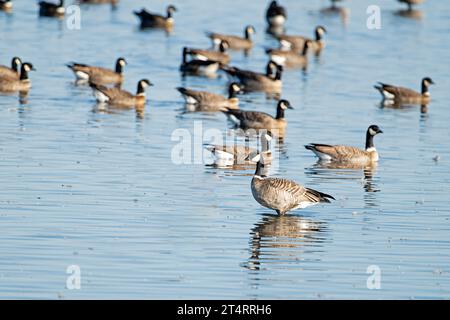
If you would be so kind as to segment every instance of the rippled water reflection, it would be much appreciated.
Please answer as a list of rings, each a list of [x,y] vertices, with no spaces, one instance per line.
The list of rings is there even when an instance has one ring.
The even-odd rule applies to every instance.
[[[397,1],[378,1],[382,9],[382,30],[366,29],[366,9],[371,1],[344,1],[345,10],[318,11],[330,5],[328,1],[281,1],[289,8],[288,33],[312,35],[315,25],[325,25],[328,31],[325,39],[327,46],[319,58],[311,58],[306,72],[294,69],[285,71],[282,97],[289,100],[295,108],[287,113],[288,127],[284,141],[273,146],[279,153],[279,162],[270,168],[272,175],[287,177],[337,197],[332,204],[308,208],[280,218],[254,201],[249,187],[254,166],[242,168],[216,167],[198,163],[177,165],[171,161],[173,131],[182,128],[193,134],[196,121],[201,122],[203,132],[209,129],[231,130],[232,126],[221,113],[186,112],[183,100],[175,88],[181,86],[227,94],[227,76],[212,78],[182,76],[178,71],[182,46],[209,47],[204,30],[241,34],[245,24],[253,24],[257,30],[256,45],[247,57],[239,52],[232,52],[232,65],[262,71],[268,61],[263,49],[277,45],[275,40],[265,32],[263,1],[232,4],[219,0],[206,2],[178,1],[174,31],[141,31],[131,11],[145,7],[162,12],[167,3],[122,0],[115,11],[106,6],[82,6],[82,30],[67,30],[64,21],[37,18],[36,7],[27,1],[16,1],[13,14],[0,13],[0,64],[7,64],[14,55],[32,62],[38,71],[31,74],[33,87],[28,96],[0,95],[0,298],[288,298],[448,298],[450,293],[449,200],[450,167],[448,94],[449,4],[445,1],[427,1],[417,8],[421,14],[405,15]],[[96,104],[89,87],[74,84],[74,77],[64,64],[77,61],[110,67],[120,55],[127,58],[123,88],[134,92],[138,80],[147,77],[156,85],[148,90],[149,101],[144,109],[111,109]],[[346,168],[317,163],[315,156],[302,146],[312,142],[349,144],[363,148],[365,129],[374,122],[385,132],[374,140],[381,157],[377,168]],[[381,105],[373,84],[383,81],[418,89],[423,76],[431,76],[437,84],[431,88],[432,102],[427,106],[394,107]],[[276,101],[262,93],[254,92],[240,96],[242,108],[275,114]],[[81,290],[66,290],[66,267],[77,264],[81,269]],[[381,290],[367,290],[367,267],[374,264],[381,268]],[[203,142],[192,144],[193,151]]]

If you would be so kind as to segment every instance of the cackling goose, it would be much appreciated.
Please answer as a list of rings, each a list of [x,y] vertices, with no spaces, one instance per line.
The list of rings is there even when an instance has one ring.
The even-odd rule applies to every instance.
[[[251,188],[254,199],[260,204],[265,207],[276,211],[278,215],[283,215],[292,210],[301,209],[321,203],[330,203],[330,199],[336,200],[332,196],[300,185],[294,181],[282,178],[268,177],[263,174],[265,163],[259,154],[252,159],[252,161],[257,162],[256,170],[251,182]]]
[[[252,36],[255,32],[254,26],[247,26],[244,31],[244,38],[238,36],[232,35],[227,35],[216,33],[207,33],[207,36],[212,40],[215,47],[219,46],[222,41],[226,41],[229,45],[230,49],[239,50],[250,50],[253,46]]]
[[[341,162],[346,163],[369,164],[379,160],[379,156],[373,142],[374,136],[383,132],[377,125],[372,125],[367,129],[366,136],[366,144],[365,151],[355,147],[339,145],[313,144],[306,145],[305,148],[312,151],[318,156],[320,160],[324,161]]]
[[[195,111],[223,111],[229,109],[239,109],[239,100],[237,97],[237,93],[239,93],[241,89],[237,83],[231,83],[229,87],[228,98],[221,95],[205,91],[198,91],[184,88],[180,87],[176,89],[182,94],[185,99],[187,104],[196,106]]]
[[[116,62],[115,70],[108,69],[101,67],[92,66],[84,64],[74,63],[69,64],[66,66],[72,70],[79,81],[87,81],[98,84],[121,84],[123,80],[123,68],[127,63],[124,58],[119,57]]]
[[[174,21],[173,17],[173,13],[177,11],[176,7],[172,5],[169,5],[166,10],[167,14],[164,16],[157,14],[152,13],[148,11],[144,8],[140,11],[134,11],[134,14],[139,17],[141,22],[140,27],[143,28],[167,28],[169,29],[173,27]]]
[[[389,102],[401,104],[425,104],[429,103],[430,99],[429,86],[435,84],[431,78],[426,77],[422,79],[421,89],[421,93],[415,91],[407,88],[390,85],[379,82],[379,85],[374,86],[381,94],[384,100]]]
[[[97,101],[101,103],[105,103],[116,106],[121,107],[127,107],[140,106],[145,105],[146,100],[146,96],[145,91],[146,87],[154,85],[147,79],[143,79],[138,82],[136,95],[124,90],[120,89],[116,87],[110,88],[94,83],[89,83],[92,89]]]

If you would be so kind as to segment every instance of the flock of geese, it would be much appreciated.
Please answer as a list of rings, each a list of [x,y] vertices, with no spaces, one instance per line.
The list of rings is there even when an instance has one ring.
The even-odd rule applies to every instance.
[[[219,72],[224,72],[230,79],[227,96],[180,87],[176,88],[184,98],[187,108],[197,111],[210,112],[222,112],[242,130],[255,130],[259,136],[261,150],[256,150],[247,146],[208,145],[204,147],[211,152],[218,162],[223,161],[233,164],[256,163],[256,169],[251,182],[251,189],[255,200],[263,206],[274,210],[281,215],[298,208],[303,208],[320,203],[329,203],[333,196],[303,186],[291,180],[265,176],[265,168],[271,164],[272,156],[270,149],[270,142],[274,137],[283,138],[287,124],[285,112],[292,107],[289,101],[279,98],[275,116],[263,112],[240,109],[238,94],[250,91],[262,91],[268,93],[281,94],[283,72],[285,68],[306,68],[309,54],[320,55],[325,48],[324,36],[328,30],[322,26],[315,27],[313,38],[297,35],[287,35],[284,31],[284,26],[287,20],[287,10],[275,1],[271,1],[266,11],[267,29],[279,43],[279,48],[265,49],[269,59],[265,72],[245,70],[229,65],[230,59],[229,50],[243,50],[246,54],[254,45],[252,37],[256,29],[250,25],[245,27],[243,36],[209,32],[205,35],[211,40],[212,49],[183,48],[180,69],[181,73],[197,76],[212,76]],[[99,103],[120,107],[143,107],[146,102],[145,89],[153,84],[147,79],[139,80],[135,95],[120,88],[124,78],[124,69],[127,63],[125,58],[119,57],[113,69],[73,62],[67,65],[79,82],[84,82],[92,88],[95,98]],[[374,137],[383,131],[376,125],[370,125],[366,132],[365,149],[349,146],[311,143],[304,147],[314,153],[320,160],[343,166],[364,168],[378,162],[379,156],[374,144]],[[435,83],[431,78],[426,77],[422,80],[420,92],[407,88],[381,83],[375,85],[385,103],[398,105],[407,104],[427,104],[430,100],[429,86]],[[32,86],[28,73],[34,69],[32,63],[22,62],[20,58],[13,57],[10,66],[0,66],[0,92],[28,92]],[[139,20],[141,28],[156,28],[171,29],[174,25],[174,14],[177,10],[175,6],[169,5],[164,16],[143,10],[133,12]],[[49,17],[63,17],[65,13],[64,0],[57,3],[39,2],[39,15]],[[107,3],[115,6],[119,0],[81,0],[80,3]],[[0,0],[0,9],[10,11],[12,7],[12,0]],[[408,5],[408,10],[412,10],[413,5],[421,3],[423,0],[397,0]],[[337,0],[331,0],[331,6],[326,11],[340,13],[342,9],[336,5]]]

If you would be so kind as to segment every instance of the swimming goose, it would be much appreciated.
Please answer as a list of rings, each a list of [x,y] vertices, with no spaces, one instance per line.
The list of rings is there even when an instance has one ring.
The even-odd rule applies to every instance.
[[[311,41],[309,49],[317,55],[320,54],[321,50],[325,47],[325,43],[323,41],[323,35],[328,31],[322,26],[317,26],[315,29],[315,38],[314,40],[307,37],[294,35],[281,35],[277,37],[280,44],[281,49],[286,50],[284,49],[300,52],[302,51],[306,42]]]
[[[292,210],[301,209],[321,203],[330,203],[330,199],[336,200],[330,195],[305,187],[291,180],[280,178],[268,177],[263,174],[265,164],[260,155],[259,154],[253,158],[252,161],[257,162],[256,170],[251,182],[251,188],[254,199],[260,204],[265,207],[276,211],[278,215],[283,215]]]
[[[0,65],[0,78],[5,77],[14,78],[19,79],[20,77],[20,69],[19,69],[22,63],[21,59],[17,57],[13,57],[11,63],[11,67]]]
[[[207,33],[207,36],[213,41],[213,45],[217,47],[222,41],[226,41],[229,45],[230,49],[241,50],[250,50],[253,46],[252,36],[255,32],[254,26],[247,26],[244,31],[244,38],[238,36],[232,35],[227,35],[216,33]]]
[[[348,163],[369,164],[379,160],[379,156],[373,142],[374,136],[383,132],[377,125],[372,125],[367,129],[366,136],[366,142],[365,151],[355,147],[339,145],[313,144],[306,145],[305,148],[313,152],[323,161],[328,161]]]
[[[222,66],[221,69],[231,76],[237,78],[244,87],[245,91],[260,91],[281,92],[282,87],[282,83],[281,79],[283,70],[283,67],[279,65],[272,61],[269,61],[266,67],[266,73],[260,73],[247,70],[242,70],[238,68],[234,67]],[[277,71],[274,74],[274,69]]]
[[[397,0],[401,3],[404,3],[408,5],[408,10],[413,10],[413,5],[417,5],[423,3],[423,0]]]
[[[381,94],[384,100],[395,103],[402,104],[425,104],[429,103],[430,99],[429,86],[435,84],[431,78],[426,77],[422,79],[421,89],[421,93],[415,91],[407,88],[390,85],[379,82],[379,85],[374,86]]]
[[[38,3],[40,7],[39,11],[39,15],[41,16],[50,17],[59,17],[64,16],[65,12],[64,4],[64,0],[59,0],[58,4],[53,3],[44,1],[41,1]]]
[[[217,71],[220,67],[220,63],[215,61],[209,60],[200,60],[194,59],[196,60],[187,61],[187,56],[189,52],[189,49],[185,47],[182,54],[182,63],[180,66],[180,70],[184,73],[197,75],[210,76],[215,76]]]
[[[188,52],[191,57],[196,60],[210,60],[219,62],[223,64],[228,64],[230,60],[230,57],[228,53],[227,54],[227,49],[230,47],[227,41],[222,41],[219,47],[219,51],[208,50],[198,49],[188,48]]]
[[[141,106],[145,104],[146,100],[146,96],[145,91],[146,87],[154,85],[147,79],[143,79],[138,82],[136,95],[124,90],[120,89],[116,87],[110,88],[105,87],[105,86],[93,83],[90,83],[90,85],[93,90],[94,95],[99,103],[107,103],[111,105],[122,107],[126,107]]]
[[[308,62],[308,51],[312,44],[312,41],[308,40],[304,43],[304,47],[301,54],[291,50],[288,51],[279,49],[267,49],[266,52],[269,56],[271,60],[275,62],[276,64],[284,66],[289,68],[296,67],[300,67],[306,69]]]
[[[242,129],[245,130],[250,129],[263,130],[269,130],[274,135],[283,136],[287,125],[287,122],[285,118],[285,109],[294,109],[288,101],[283,99],[278,102],[277,107],[277,111],[276,118],[266,113],[257,111],[248,111],[232,109],[229,109],[223,112]]]
[[[206,144],[205,149],[211,152],[214,157],[214,163],[224,165],[247,165],[253,163],[252,160],[258,153],[256,149],[247,146],[234,144],[230,146],[222,145],[212,145]],[[272,160],[272,153],[270,147],[270,141],[272,140],[272,136],[270,132],[260,134],[261,151],[259,153],[263,159],[265,164],[270,164]]]
[[[0,77],[0,91],[4,92],[27,91],[31,88],[31,82],[28,76],[29,71],[35,70],[31,63],[23,63],[21,67],[20,76],[18,79],[13,77]]]
[[[101,84],[121,84],[123,80],[123,68],[127,63],[124,58],[119,57],[116,62],[115,70],[113,70],[101,67],[92,66],[84,64],[74,63],[68,64],[67,67],[71,69],[74,73],[78,80],[87,81],[94,83]]]
[[[173,17],[173,13],[177,11],[176,7],[172,5],[169,5],[166,11],[168,13],[164,16],[157,14],[152,13],[148,11],[144,8],[139,11],[134,11],[134,14],[139,17],[141,22],[140,27],[143,28],[169,28],[173,27],[174,21]]]
[[[228,98],[221,95],[205,91],[198,91],[184,88],[180,87],[176,89],[182,94],[185,99],[187,104],[194,105],[196,106],[196,111],[221,111],[229,109],[239,109],[239,100],[237,97],[237,93],[239,93],[241,89],[237,83],[231,83],[229,87]]]
[[[267,23],[271,26],[283,26],[285,23],[287,19],[287,14],[285,8],[282,6],[278,5],[277,1],[272,1],[269,6],[266,13],[266,19]]]
[[[4,11],[8,11],[12,10],[13,6],[13,4],[11,0],[0,0],[0,10]]]

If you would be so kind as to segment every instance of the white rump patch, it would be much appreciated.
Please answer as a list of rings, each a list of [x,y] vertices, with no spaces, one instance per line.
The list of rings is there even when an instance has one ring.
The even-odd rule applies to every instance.
[[[312,151],[316,154],[316,156],[320,158],[320,160],[327,161],[333,160],[331,159],[333,158],[329,155],[324,153],[322,153],[318,151],[313,149]]]
[[[392,94],[385,90],[383,90],[382,93],[385,99],[395,99],[395,95]]]
[[[109,101],[109,97],[107,96],[102,92],[98,90],[94,89],[94,95],[97,100],[97,101],[101,102],[105,103],[103,102],[107,102]]]
[[[300,202],[293,210],[298,209],[303,209],[308,207],[311,206],[318,204],[318,202],[316,203],[317,202],[302,201],[304,202]]]
[[[190,96],[185,95],[184,97],[187,104],[196,104],[198,103],[197,100]]]
[[[76,77],[80,80],[88,80],[89,78],[89,74],[86,73],[81,71],[76,71],[75,73]]]

